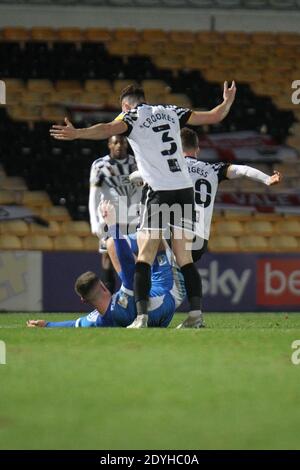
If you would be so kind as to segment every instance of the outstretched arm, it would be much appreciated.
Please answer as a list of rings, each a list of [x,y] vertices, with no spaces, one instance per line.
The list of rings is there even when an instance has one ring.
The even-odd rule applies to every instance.
[[[188,124],[193,126],[215,124],[221,122],[225,118],[229,112],[232,105],[234,101],[236,93],[236,86],[234,80],[231,86],[232,87],[228,88],[228,83],[229,82],[225,81],[224,86],[223,97],[223,101],[221,104],[209,111],[193,111],[187,123]]]
[[[121,267],[121,271],[119,275],[124,286],[128,289],[133,290],[133,282],[135,267],[135,260],[133,254],[129,245],[127,241],[122,234],[119,227],[116,223],[116,218],[115,209],[113,205],[108,201],[103,201],[100,205],[102,215],[104,220],[109,228],[110,233],[113,238],[116,251],[119,262]]]
[[[255,181],[257,181],[269,186],[271,186],[280,183],[282,176],[280,172],[276,171],[270,176],[256,169],[246,165],[237,165],[233,164],[228,167],[226,175],[227,179],[235,179],[243,177],[246,177]]]
[[[97,124],[93,126],[86,128],[76,129],[70,121],[65,117],[65,125],[53,125],[50,130],[50,135],[57,140],[74,140],[79,139],[98,140],[102,140],[107,139],[114,135],[122,134],[126,132],[128,128],[127,124],[121,120],[115,120],[109,123]]]

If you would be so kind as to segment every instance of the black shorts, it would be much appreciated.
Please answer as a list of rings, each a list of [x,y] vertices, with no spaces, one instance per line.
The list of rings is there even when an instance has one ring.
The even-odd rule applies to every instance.
[[[158,230],[156,229],[164,230],[169,227],[183,229],[194,233],[194,224],[196,220],[196,216],[194,204],[194,191],[193,187],[178,190],[162,191],[154,191],[150,186],[146,184],[143,189],[140,214],[140,225],[139,229]]]

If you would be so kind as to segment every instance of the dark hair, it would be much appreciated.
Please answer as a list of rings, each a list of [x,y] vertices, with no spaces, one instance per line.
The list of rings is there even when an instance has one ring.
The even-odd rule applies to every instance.
[[[199,141],[197,133],[193,130],[189,128],[186,127],[181,130],[181,138],[183,150],[196,149],[198,149],[199,145]]]
[[[133,101],[139,102],[145,100],[145,94],[143,88],[135,85],[129,85],[123,89],[120,94],[120,103],[122,103],[123,99],[128,97],[129,98]]]
[[[84,299],[86,299],[91,291],[92,288],[96,285],[99,280],[99,279],[96,274],[90,271],[89,271],[80,275],[77,279],[75,283],[75,291],[78,295]]]

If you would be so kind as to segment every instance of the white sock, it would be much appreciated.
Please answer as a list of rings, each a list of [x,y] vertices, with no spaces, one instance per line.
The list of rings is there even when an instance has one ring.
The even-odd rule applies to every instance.
[[[194,311],[190,311],[188,315],[189,318],[193,318],[194,319],[202,316],[202,311],[200,310],[192,310]]]

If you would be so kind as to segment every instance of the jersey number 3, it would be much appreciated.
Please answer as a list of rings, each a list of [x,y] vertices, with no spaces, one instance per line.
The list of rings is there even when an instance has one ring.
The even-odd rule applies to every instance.
[[[176,153],[177,149],[177,145],[173,137],[169,135],[170,125],[168,124],[164,124],[166,125],[162,125],[154,127],[153,126],[153,131],[157,133],[163,132],[162,133],[162,142],[165,143],[169,143],[171,147],[160,152],[164,156],[171,156]],[[170,171],[173,172],[181,171],[178,161],[176,158],[172,158],[174,159],[167,159]]]

